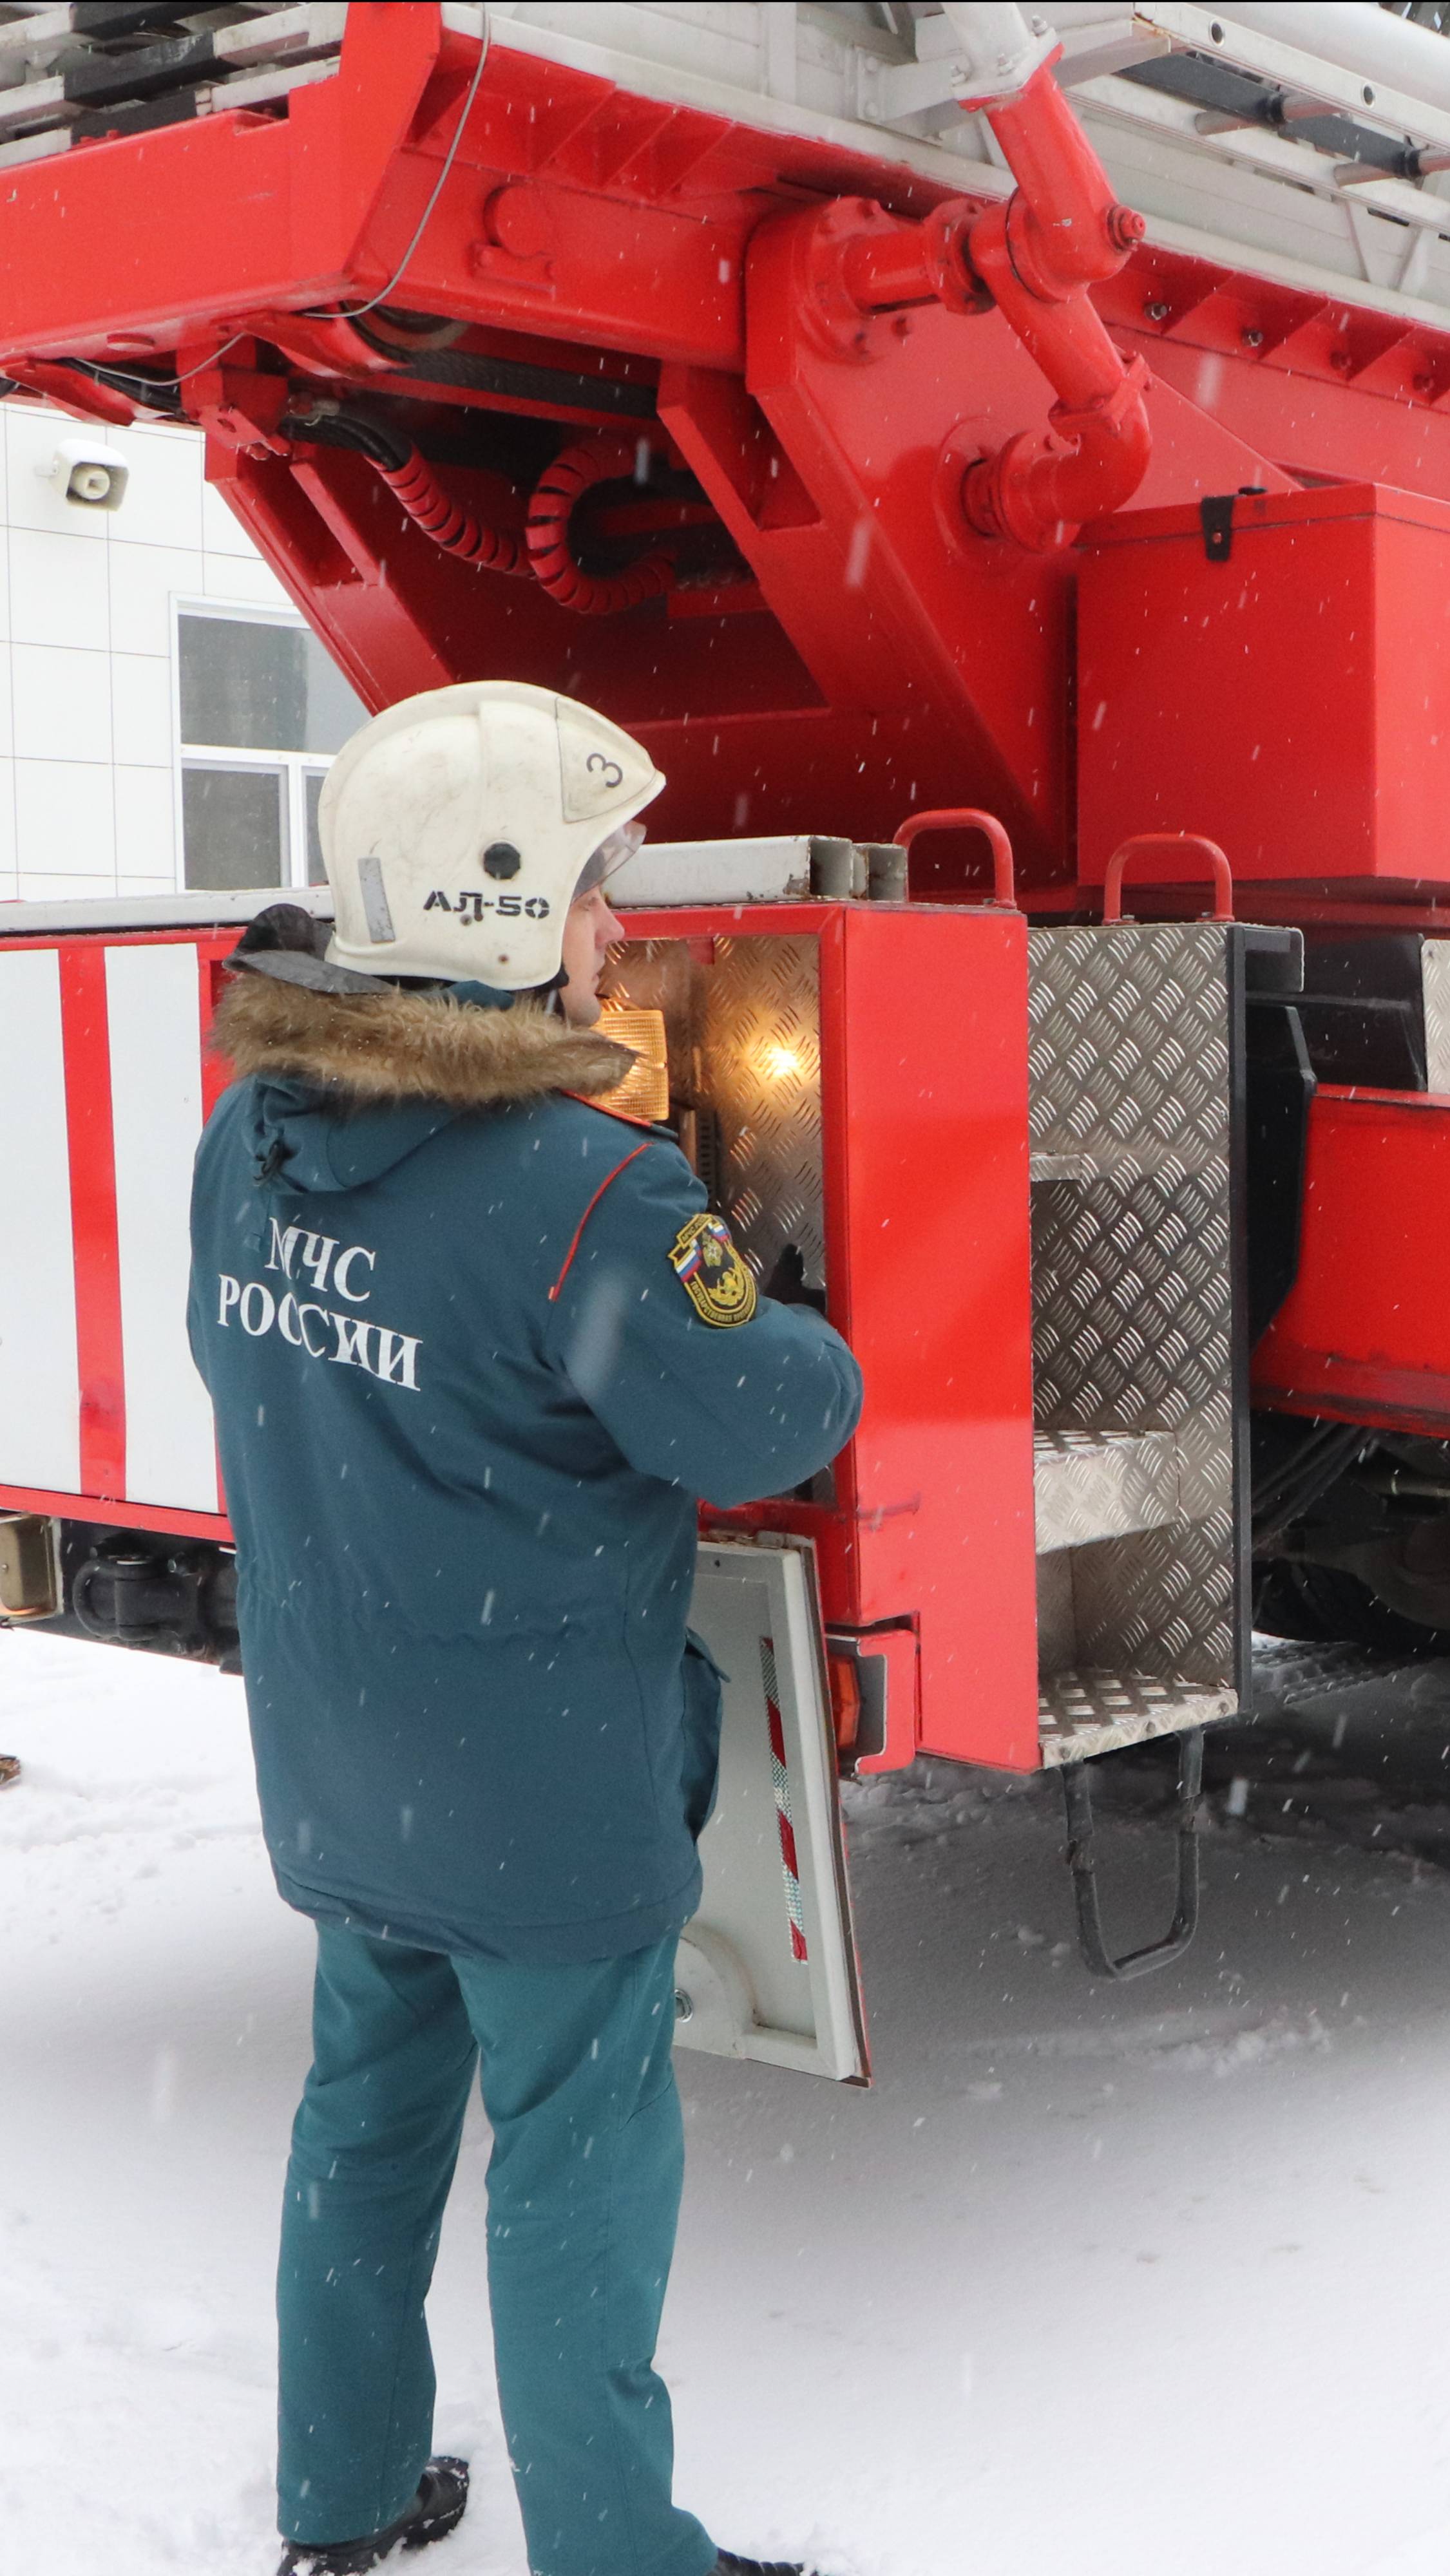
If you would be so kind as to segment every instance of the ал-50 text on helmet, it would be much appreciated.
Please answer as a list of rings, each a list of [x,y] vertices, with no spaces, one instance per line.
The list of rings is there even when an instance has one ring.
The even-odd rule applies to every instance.
[[[459,684],[410,697],[373,719],[347,742],[323,784],[318,829],[336,913],[329,961],[376,975],[469,979],[512,992],[548,985],[559,973],[565,916],[582,871],[602,840],[636,815],[665,785],[645,749],[591,708],[528,684],[496,681]]]

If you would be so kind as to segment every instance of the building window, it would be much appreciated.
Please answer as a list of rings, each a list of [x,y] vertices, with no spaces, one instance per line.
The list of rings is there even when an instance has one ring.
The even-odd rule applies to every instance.
[[[177,664],[184,880],[187,887],[211,889],[300,886],[323,882],[317,815],[321,786],[332,757],[368,714],[316,637],[299,621],[237,609],[185,604],[177,612]]]

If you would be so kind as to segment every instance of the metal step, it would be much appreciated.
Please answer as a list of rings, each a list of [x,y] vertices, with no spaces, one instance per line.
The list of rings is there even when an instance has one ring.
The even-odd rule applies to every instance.
[[[1033,1437],[1037,1555],[1170,1525],[1183,1517],[1180,1444],[1172,1431],[1094,1433],[1070,1429],[1038,1430]]]
[[[1092,1669],[1060,1671],[1042,1684],[1039,1705],[1039,1736],[1043,1768],[1059,1767],[1157,1737],[1201,1726],[1233,1713],[1238,1703],[1235,1688],[1163,1682],[1135,1673]]]

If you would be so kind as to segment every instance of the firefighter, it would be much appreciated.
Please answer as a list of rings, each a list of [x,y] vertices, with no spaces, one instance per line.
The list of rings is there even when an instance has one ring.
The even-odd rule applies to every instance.
[[[836,1454],[856,1422],[861,1382],[849,1350],[814,1312],[765,1298],[671,1139],[596,1106],[631,1060],[596,1031],[598,978],[615,923],[600,879],[663,782],[640,745],[589,709],[525,684],[470,683],[411,698],[362,728],[329,772],[319,816],[336,929],[323,955],[300,909],[265,913],[235,951],[216,1036],[236,1075],[201,1139],[193,1199],[192,1348],[212,1396],[239,1566],[239,1626],[265,1833],[280,1893],[318,1923],[313,2062],[292,2137],[279,2271],[281,2568],[344,2574],[444,2535],[465,2511],[466,2464],[431,2454],[434,2379],[423,2309],[475,2064],[490,2122],[488,2277],[502,2414],[534,2576],[692,2576],[748,2570],[673,2501],[670,2402],[652,2364],[678,2209],[684,2147],[672,2065],[675,1942],[701,1891],[695,1843],[714,1793],[720,1678],[686,1627],[700,1498],[723,1506],[796,1486]]]

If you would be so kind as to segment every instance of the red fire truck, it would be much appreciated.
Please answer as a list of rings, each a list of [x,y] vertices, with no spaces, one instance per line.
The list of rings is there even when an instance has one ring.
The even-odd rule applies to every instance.
[[[62,7],[0,15],[0,368],[8,396],[57,403],[95,431],[142,416],[196,424],[210,475],[370,708],[441,683],[503,673],[580,695],[640,735],[670,782],[620,890],[630,931],[612,980],[667,1115],[757,1270],[792,1243],[864,1364],[868,1407],[851,1448],[809,1491],[704,1521],[696,1612],[733,1677],[729,1766],[705,1915],[681,1955],[685,2037],[850,2077],[863,2070],[833,1772],[901,1768],[919,1754],[1065,1776],[1089,1958],[1117,1973],[1095,1913],[1086,1764],[1156,1734],[1183,1738],[1185,1830],[1171,1956],[1192,1928],[1191,1811],[1202,1726],[1243,1704],[1252,1619],[1285,1634],[1424,1643],[1450,1627],[1450,961],[1450,203],[1450,47],[1429,27],[1377,8],[462,6]],[[183,1654],[235,1658],[231,1561],[206,1404],[184,1348],[185,1190],[196,1133],[225,1074],[204,1040],[235,924],[267,898],[186,895],[0,915],[0,1044],[8,1162],[0,1314],[0,1598],[5,1614]]]

